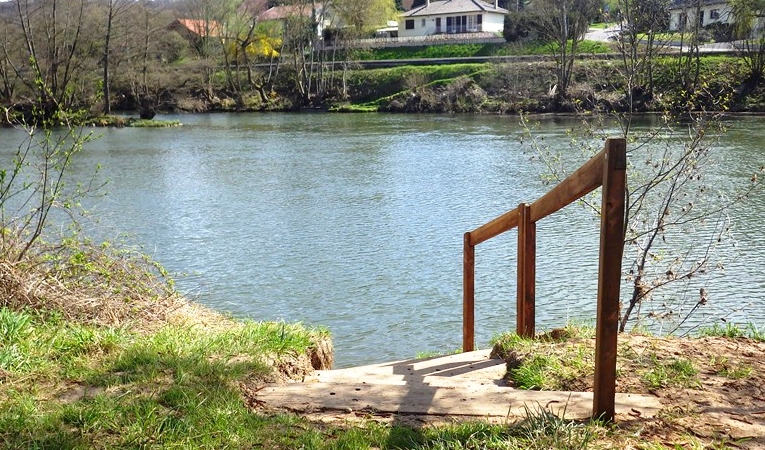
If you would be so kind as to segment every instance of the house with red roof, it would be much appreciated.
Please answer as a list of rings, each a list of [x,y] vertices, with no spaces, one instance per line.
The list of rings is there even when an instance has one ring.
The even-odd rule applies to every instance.
[[[318,36],[321,36],[325,28],[329,27],[331,21],[327,10],[322,3],[308,3],[300,5],[283,5],[275,6],[264,11],[257,16],[258,22],[283,22],[292,17],[303,17],[307,19],[311,19],[315,22]]]

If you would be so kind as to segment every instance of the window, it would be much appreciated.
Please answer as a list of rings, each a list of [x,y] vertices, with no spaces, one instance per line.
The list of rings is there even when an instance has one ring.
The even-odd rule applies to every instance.
[[[424,28],[426,27],[426,19],[422,18],[424,19],[421,19],[421,27]]]
[[[471,15],[467,17],[467,32],[474,32],[478,31],[477,18],[481,16],[479,15]]]
[[[717,9],[713,9],[710,11],[709,18],[712,20],[718,20],[719,18],[719,10]]]
[[[408,30],[413,30],[414,28],[414,21],[413,19],[409,19],[405,21],[405,29]]]
[[[482,15],[478,14],[480,15],[477,15],[477,24],[480,25],[482,24]]]

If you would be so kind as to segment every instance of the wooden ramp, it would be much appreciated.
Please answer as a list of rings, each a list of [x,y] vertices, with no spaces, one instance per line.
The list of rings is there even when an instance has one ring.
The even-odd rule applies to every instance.
[[[526,391],[509,388],[502,379],[506,371],[505,362],[499,359],[490,359],[488,349],[426,359],[401,361],[328,371],[319,371],[302,382],[282,385],[269,385],[257,391],[257,400],[268,406],[307,413],[324,410],[333,410],[349,412],[371,412],[428,415],[494,417],[524,417],[526,408],[546,407],[557,414],[570,418],[586,418],[592,415],[593,393],[587,392]],[[625,394],[616,394],[616,413],[644,417],[653,416],[662,406],[655,397]]]

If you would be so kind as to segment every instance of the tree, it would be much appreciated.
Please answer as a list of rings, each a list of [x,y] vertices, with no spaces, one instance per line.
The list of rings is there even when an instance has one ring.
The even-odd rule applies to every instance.
[[[746,65],[749,71],[748,82],[749,86],[754,86],[762,79],[765,72],[765,0],[730,0],[734,24],[734,45],[739,55]]]
[[[94,190],[94,180],[70,183],[74,157],[91,138],[90,134],[72,124],[64,113],[53,121],[39,109],[33,121],[35,125],[13,122],[15,126],[26,131],[26,138],[18,147],[12,160],[0,163],[0,256],[14,262],[22,261],[45,235],[54,210],[62,211],[71,218],[78,210],[79,201]],[[8,108],[0,108],[0,112],[7,117],[12,117]],[[58,127],[54,133],[53,126]]]
[[[397,14],[395,4],[393,0],[332,0],[331,7],[336,15],[340,20],[341,23],[332,24],[337,28],[344,26],[351,26],[359,35],[364,32],[373,30],[374,28],[386,25],[387,21],[391,19],[395,19]]]
[[[633,109],[613,116],[596,113],[581,114],[581,125],[570,130],[572,149],[579,149],[584,157],[590,157],[599,151],[605,138],[614,134],[614,126],[619,126],[620,133],[628,142],[627,185],[625,219],[624,281],[627,285],[626,296],[622,302],[618,328],[624,332],[628,325],[649,318],[661,321],[670,320],[675,322],[674,330],[710,299],[705,285],[698,281],[719,267],[715,249],[724,241],[729,229],[728,212],[731,206],[745,199],[759,184],[757,175],[753,176],[751,185],[739,186],[737,190],[724,192],[708,177],[707,170],[714,165],[714,146],[725,131],[723,119],[729,97],[723,97],[707,111],[691,98],[684,111],[669,109],[656,122],[638,129],[633,126]],[[569,173],[560,152],[547,147],[530,132],[531,142],[547,168],[546,181],[551,182],[563,180]],[[687,289],[695,289],[697,295],[669,298],[662,295],[663,289],[670,284],[684,284]],[[600,215],[599,202],[585,200],[585,206]],[[703,96],[708,94],[699,89],[693,95]],[[703,238],[693,240],[688,236],[700,234]],[[699,86],[705,86],[707,81],[702,79]]]
[[[111,114],[111,89],[110,70],[112,66],[112,45],[114,34],[116,30],[115,23],[119,23],[118,19],[125,14],[129,13],[131,8],[138,4],[132,0],[106,0],[105,25],[105,29],[103,46],[102,75],[102,85],[104,106],[103,111],[107,114]],[[124,28],[119,31],[126,32]]]
[[[317,32],[317,13],[313,3],[307,0],[294,0],[291,4],[291,13],[283,22],[282,37],[281,60],[286,61],[295,90],[299,97],[297,107],[301,106],[309,102],[313,79],[314,63],[313,58],[315,57],[314,46],[318,37]]]
[[[19,50],[17,43],[20,37],[18,33],[18,29],[12,26],[11,22],[0,19],[0,105],[6,104],[7,105],[14,104],[16,88],[20,78],[20,74],[19,70],[22,64],[23,59]]]
[[[526,39],[531,39],[540,33],[537,26],[536,14],[523,10],[521,11],[509,11],[504,20],[503,36],[507,42],[517,42]]]
[[[601,3],[596,0],[539,0],[536,9],[538,13],[538,23],[541,33],[541,38],[550,41],[552,50],[555,56],[558,74],[557,84],[554,88],[555,97],[560,101],[566,98],[572,75],[574,62],[577,54],[578,44],[582,41],[591,21],[597,14]]]
[[[224,59],[226,78],[230,89],[235,95],[240,106],[244,105],[243,90],[255,87],[259,93],[262,102],[267,103],[269,99],[265,92],[265,83],[261,81],[256,83],[251,62],[260,59],[269,59],[278,57],[280,53],[276,50],[281,44],[281,40],[272,34],[270,28],[258,26],[257,17],[263,10],[264,4],[246,2],[239,4],[233,3],[229,4],[230,8],[221,15],[218,19],[222,26],[220,36]],[[240,75],[242,66],[246,69],[246,79],[242,80]]]
[[[656,40],[657,34],[664,31],[668,25],[668,17],[667,12],[668,0],[618,0],[618,9],[622,19],[617,44],[624,72],[626,102],[631,113],[637,107],[653,99],[654,87],[654,68],[656,55],[663,45]]]
[[[87,42],[93,42],[92,31],[86,25],[87,0],[15,0],[15,6],[22,43],[30,69],[22,79],[23,83],[33,92],[40,108],[46,112],[45,117],[52,117],[59,112],[85,107],[93,98],[84,98],[88,95],[87,86],[93,86],[93,61],[88,56]]]

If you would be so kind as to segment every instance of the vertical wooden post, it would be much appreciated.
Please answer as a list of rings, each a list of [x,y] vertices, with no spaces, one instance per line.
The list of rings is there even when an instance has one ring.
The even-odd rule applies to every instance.
[[[535,337],[535,272],[536,236],[536,223],[531,221],[531,205],[524,203],[518,206],[519,215],[518,232],[518,263],[517,275],[518,279],[517,288],[517,335],[527,337]]]
[[[615,413],[615,395],[617,344],[619,309],[619,296],[621,277],[621,266],[624,242],[624,225],[626,178],[626,143],[624,139],[608,139],[605,144],[606,148],[604,162],[602,198],[601,224],[597,309],[593,416],[608,421],[613,421]]]
[[[462,348],[463,352],[474,351],[474,298],[475,294],[474,289],[475,285],[474,281],[475,263],[475,248],[471,242],[471,233],[467,231],[464,236],[463,271],[463,343]]]

